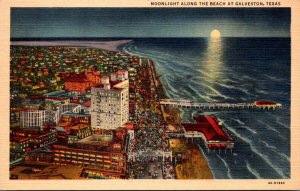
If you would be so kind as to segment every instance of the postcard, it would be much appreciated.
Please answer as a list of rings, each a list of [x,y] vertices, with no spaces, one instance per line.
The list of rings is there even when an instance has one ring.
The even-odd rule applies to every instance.
[[[0,157],[1,167],[0,189],[7,190],[71,190],[100,189],[121,190],[160,189],[167,190],[250,189],[254,190],[299,189],[300,158],[297,154],[299,143],[299,65],[299,15],[299,1],[216,1],[212,0],[190,1],[157,1],[145,0],[134,2],[116,0],[109,2],[101,1],[85,2],[78,0],[64,1],[28,1],[12,0],[1,2],[1,124],[2,128]]]

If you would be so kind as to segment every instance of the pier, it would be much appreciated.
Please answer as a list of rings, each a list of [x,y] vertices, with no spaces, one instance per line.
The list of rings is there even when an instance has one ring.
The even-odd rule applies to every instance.
[[[178,99],[179,100],[173,99],[161,99],[160,102],[161,105],[182,108],[182,109],[189,108],[205,109],[218,110],[224,109],[228,110],[233,109],[253,109],[272,110],[282,108],[282,104],[268,101],[256,101],[252,103],[200,103],[194,102],[190,100],[186,100]]]

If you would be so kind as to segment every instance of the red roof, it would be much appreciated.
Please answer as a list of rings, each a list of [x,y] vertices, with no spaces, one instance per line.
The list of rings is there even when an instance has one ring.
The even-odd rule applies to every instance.
[[[13,131],[14,136],[24,137],[28,137],[30,133],[30,137],[36,137],[47,134],[51,131],[44,130],[40,131],[41,130],[24,129],[19,129],[21,130],[17,130]],[[22,136],[19,134],[23,134]]]
[[[83,103],[81,104],[86,107],[90,107],[91,105],[91,100],[89,100]]]
[[[23,82],[28,83],[33,81],[29,79],[24,79]]]
[[[263,100],[259,100],[254,102],[256,103],[254,104],[259,105],[272,105],[276,104],[276,103],[269,101]]]
[[[120,91],[124,88],[117,88],[114,86],[121,82],[123,81],[120,80],[116,80],[118,81],[114,81],[109,84],[111,85],[110,88],[112,90]],[[104,88],[104,85],[102,84],[98,84],[100,85],[94,86],[94,87],[102,89]]]
[[[88,80],[87,80],[85,75],[82,73],[78,74],[72,74],[65,79],[66,82],[88,82]]]
[[[134,130],[134,126],[133,123],[127,122],[129,123],[125,123],[124,125],[125,129],[130,130]]]
[[[209,140],[228,141],[232,141],[231,137],[229,137],[223,129],[219,126],[215,117],[211,116],[198,116],[193,119],[196,120],[196,123],[184,123],[182,124],[186,131],[189,132],[196,131],[204,134],[204,135],[209,142]]]

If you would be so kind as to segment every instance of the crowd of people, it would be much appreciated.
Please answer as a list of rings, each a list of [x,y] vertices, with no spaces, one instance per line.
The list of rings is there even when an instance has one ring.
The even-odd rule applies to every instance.
[[[127,166],[127,172],[128,178],[174,178],[171,173],[173,169],[171,162],[166,163],[164,162],[163,153],[169,151],[168,141],[165,127],[165,123],[158,108],[158,102],[155,90],[154,83],[149,73],[149,68],[148,63],[142,63],[139,73],[139,76],[135,84],[135,88],[130,91],[135,93],[136,102],[134,114],[135,120],[134,139],[129,141],[129,147],[128,152],[130,152],[132,156],[129,160]]]

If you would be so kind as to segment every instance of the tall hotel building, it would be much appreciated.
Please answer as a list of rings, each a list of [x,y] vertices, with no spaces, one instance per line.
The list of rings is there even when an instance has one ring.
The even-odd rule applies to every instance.
[[[129,119],[129,92],[128,71],[124,70],[120,70],[117,72],[112,74],[112,78],[111,83],[108,76],[103,76],[101,79],[101,85],[97,87],[93,87],[91,91],[91,122],[92,130],[95,131],[105,129],[109,130],[113,130],[118,128],[125,124]]]

